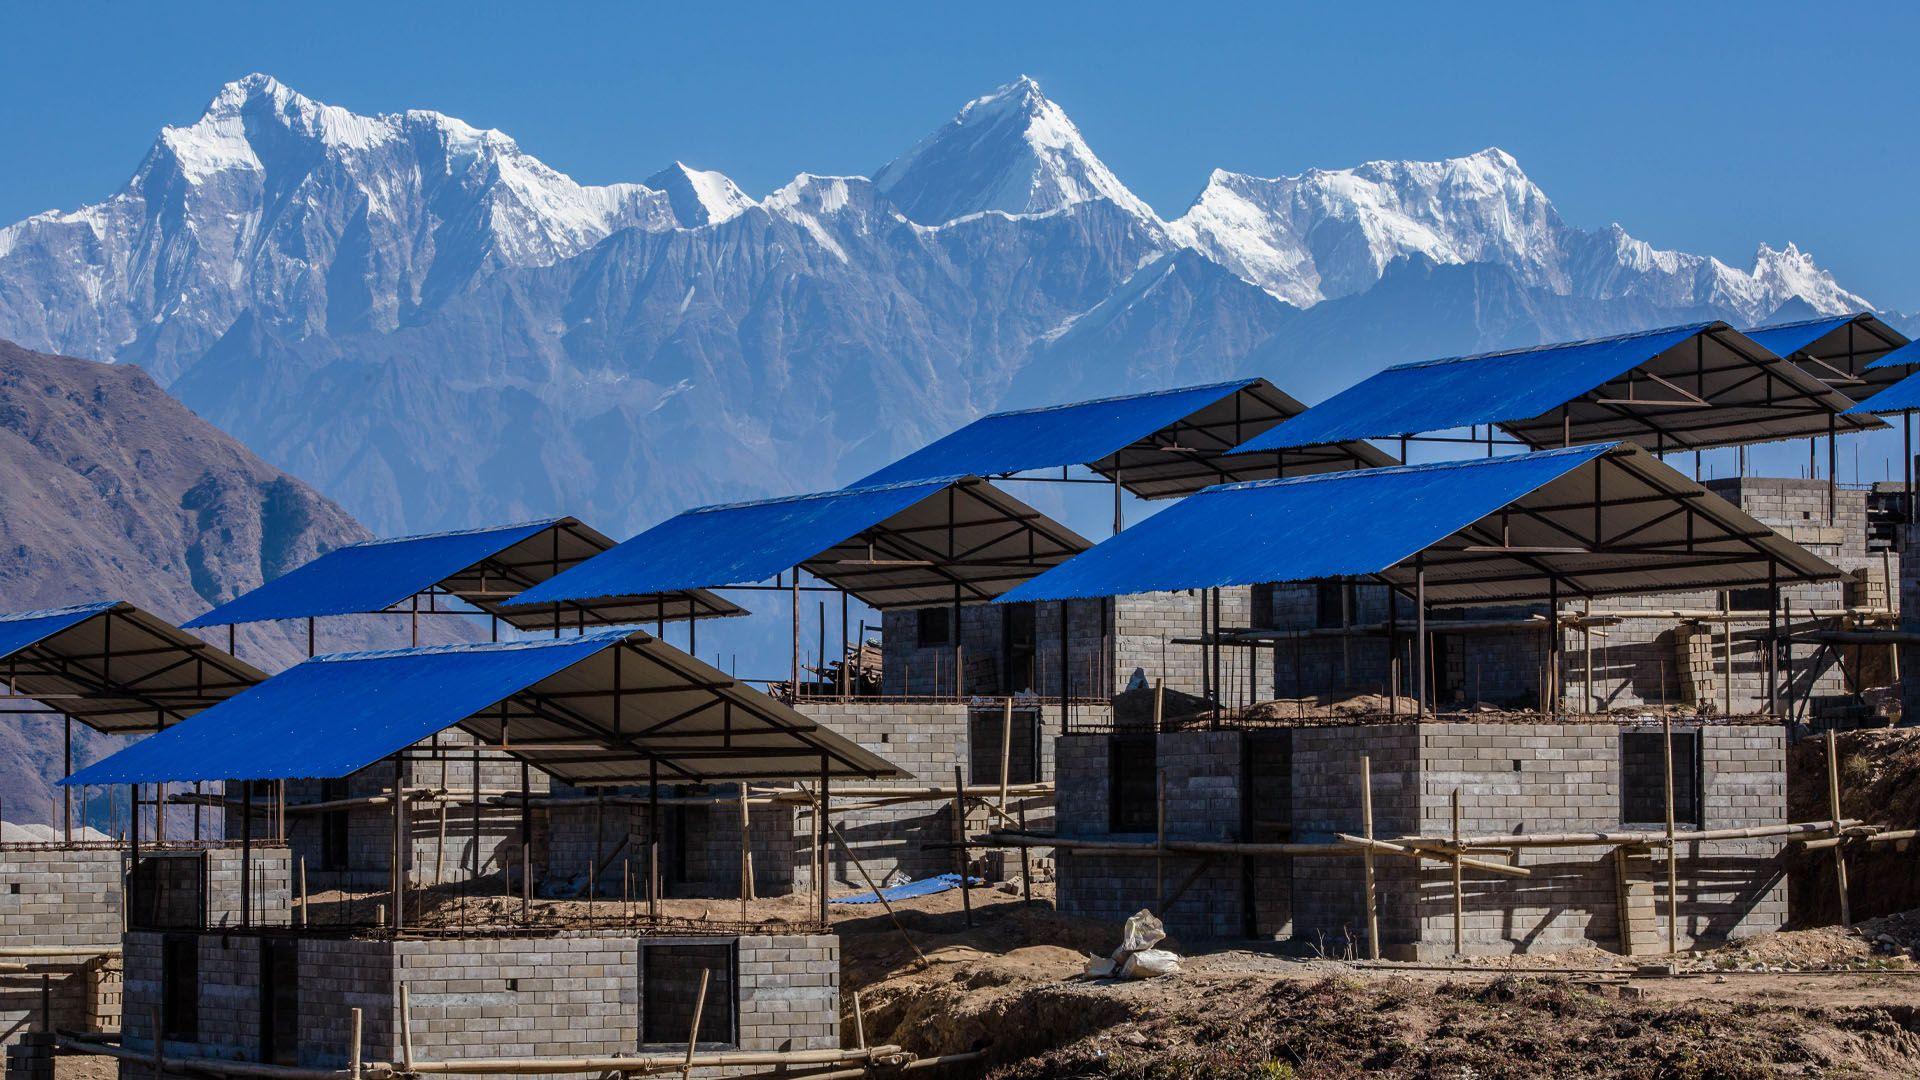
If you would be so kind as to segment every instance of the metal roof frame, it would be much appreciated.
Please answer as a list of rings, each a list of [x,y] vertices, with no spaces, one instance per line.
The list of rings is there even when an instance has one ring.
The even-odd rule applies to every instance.
[[[507,525],[368,540],[335,549],[186,623],[187,628],[352,614],[467,615],[472,611],[443,607],[442,600],[455,600],[526,632],[746,615],[746,609],[703,590],[625,598],[613,605],[576,604],[514,609],[504,606],[512,597],[615,546],[615,541],[573,517],[561,516]],[[444,553],[430,549],[447,548],[462,540],[472,540]]]
[[[965,476],[695,508],[667,520],[607,553],[524,594],[511,605],[578,602],[607,603],[630,592],[751,587],[789,570],[802,570],[879,610],[985,601],[1092,546],[1083,537],[981,478]]]
[[[1901,373],[1891,365],[1877,365],[1881,359],[1911,342],[1906,336],[1869,311],[1839,316],[1828,316],[1753,328],[1744,332],[1753,340],[1773,352],[1793,362],[1824,383],[1841,390],[1858,403],[1899,380]]]
[[[1410,594],[1424,570],[1426,600],[1435,605],[1467,605],[1746,587],[1836,579],[1841,571],[1775,532],[1633,443],[1620,442],[1518,455],[1214,487],[1102,543],[1087,555],[1008,594],[1002,601],[1077,599],[1105,595],[1291,581],[1374,578]],[[1167,557],[1175,549],[1187,556],[1183,565]]]
[[[127,602],[111,601],[61,608],[0,615],[0,636],[7,640],[0,657],[0,680],[17,696],[31,699],[103,733],[124,734],[160,730],[181,722],[266,680],[266,673]]]
[[[1633,439],[1659,452],[1708,449],[1884,427],[1870,418],[1844,415],[1854,402],[1790,361],[1773,354],[1724,322],[1716,321],[1611,337],[1391,366],[1244,445],[1243,450],[1283,449],[1351,438],[1415,438],[1432,432],[1490,424],[1532,450]],[[1416,430],[1375,430],[1418,424]]]
[[[458,727],[480,740],[481,748],[505,753],[562,781],[579,786],[626,785],[650,781],[701,783],[729,780],[813,779],[825,772],[836,777],[890,778],[906,776],[899,767],[792,708],[640,630],[626,627],[561,638],[324,655],[306,661],[224,706],[86,768],[66,782],[72,784],[338,778],[400,753],[437,732]]]
[[[1307,408],[1262,377],[1243,379],[993,413],[968,424],[849,486],[858,487],[967,474],[1006,479],[1025,472],[1080,465],[1144,500],[1180,497],[1220,482],[1393,464],[1391,456],[1363,441],[1288,453],[1228,455],[1233,448]]]

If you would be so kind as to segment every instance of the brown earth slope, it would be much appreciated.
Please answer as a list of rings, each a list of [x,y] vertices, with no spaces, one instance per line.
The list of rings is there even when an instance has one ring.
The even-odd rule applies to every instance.
[[[345,512],[302,482],[272,467],[162,391],[143,370],[38,353],[0,340],[0,610],[32,609],[109,598],[131,601],[177,623],[335,547],[370,535]],[[49,821],[49,778],[59,774],[59,722],[10,715],[0,718],[0,785],[7,820]],[[268,625],[242,629],[239,650],[248,660],[272,670],[305,651],[290,629]],[[88,761],[109,747],[89,733],[78,756]]]
[[[1920,825],[1920,727],[1839,732],[1836,738],[1842,816],[1891,829],[1910,829]],[[1853,845],[1848,851],[1849,895],[1852,913],[1857,920],[1920,907],[1920,843],[1908,842]],[[1792,821],[1822,820],[1830,816],[1825,739],[1811,736],[1791,747],[1788,758],[1789,816]],[[1790,879],[1791,916],[1795,925],[1812,926],[1839,920],[1838,892],[1832,874],[1832,852],[1803,854],[1797,861]]]

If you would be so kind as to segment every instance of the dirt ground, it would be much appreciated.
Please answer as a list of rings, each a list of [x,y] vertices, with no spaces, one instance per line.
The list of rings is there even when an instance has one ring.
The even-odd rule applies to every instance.
[[[1291,958],[1278,951],[1233,947],[1200,953],[1170,940],[1183,957],[1180,973],[1146,981],[1094,980],[1082,975],[1087,959],[1116,948],[1119,926],[1056,915],[1050,884],[1038,883],[1032,907],[1010,886],[954,891],[896,904],[893,917],[878,905],[833,904],[834,929],[842,936],[844,1039],[852,1046],[855,994],[868,1042],[897,1044],[923,1057],[985,1049],[986,1059],[926,1071],[928,1077],[987,1077],[1004,1080],[1099,1076],[1151,1080],[1210,1077],[1315,1080],[1361,1076],[1470,1078],[1587,1076],[1660,1078],[1915,1077],[1920,1069],[1920,913],[1866,922],[1855,932],[1826,928],[1775,934],[1679,960],[1670,976],[1646,977],[1641,965],[1595,948],[1550,956],[1475,958],[1456,965],[1360,964]],[[62,1057],[58,1080],[108,1080],[114,1069],[109,1059]],[[673,915],[738,915],[738,901],[670,901]],[[753,917],[806,919],[805,900],[788,898],[751,905]],[[584,904],[548,903],[543,919],[576,923]]]
[[[1832,928],[1776,934],[1681,960],[1672,975],[1641,977],[1641,964],[1596,949],[1551,956],[1481,958],[1457,965],[1348,964],[1238,948],[1185,956],[1181,973],[1148,981],[1092,980],[1081,975],[1088,955],[1105,955],[1118,944],[1119,927],[1056,916],[1043,886],[1041,904],[1024,909],[1014,893],[974,890],[974,928],[967,929],[956,892],[899,905],[903,932],[880,910],[852,916],[837,906],[848,1007],[858,990],[868,1040],[897,1043],[924,1056],[988,1048],[988,1060],[947,1072],[1006,1080],[1049,1077],[1350,1077],[1364,1073],[1408,1077],[1912,1077],[1920,1074],[1920,966],[1910,956],[1920,945],[1920,916],[1867,924],[1859,934]],[[1874,940],[1885,935],[1903,942],[1895,950]]]

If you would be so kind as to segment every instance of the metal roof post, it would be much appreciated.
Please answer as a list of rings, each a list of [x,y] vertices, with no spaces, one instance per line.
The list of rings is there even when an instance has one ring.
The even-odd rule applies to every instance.
[[[1549,575],[1549,664],[1547,677],[1548,711],[1550,716],[1558,717],[1562,710],[1562,696],[1559,691],[1561,672],[1561,628],[1559,620],[1559,579],[1557,575]]]
[[[1428,707],[1428,673],[1426,611],[1426,578],[1423,553],[1416,556],[1416,626],[1415,655],[1418,716],[1425,718]]]
[[[1058,690],[1060,709],[1060,735],[1069,734],[1070,723],[1068,699],[1069,695],[1070,671],[1068,619],[1069,609],[1069,600],[1063,599],[1058,602],[1059,623],[1060,679]]]
[[[1766,661],[1768,713],[1774,716],[1778,716],[1778,624],[1779,592],[1776,560],[1768,559],[1768,627]]]

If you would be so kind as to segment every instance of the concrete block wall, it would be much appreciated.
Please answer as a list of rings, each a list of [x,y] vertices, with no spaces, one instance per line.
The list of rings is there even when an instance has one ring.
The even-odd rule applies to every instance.
[[[1717,710],[1726,710],[1728,652],[1720,623],[1705,623],[1683,629],[1668,621],[1634,618],[1593,637],[1594,672],[1592,696],[1588,699],[1584,636],[1569,631],[1564,642],[1564,675],[1568,704],[1582,710],[1711,699]],[[1737,477],[1704,481],[1704,485],[1787,538],[1861,579],[1858,583],[1840,582],[1781,586],[1782,604],[1800,612],[1869,602],[1876,594],[1871,581],[1887,577],[1885,560],[1867,552],[1866,491],[1838,490],[1835,515],[1829,519],[1827,482],[1795,478]],[[1730,674],[1734,715],[1764,711],[1768,700],[1765,645],[1758,637],[1764,623],[1735,624]],[[1812,648],[1796,649],[1793,694],[1796,700],[1810,700],[1814,717],[1844,707],[1849,698],[1840,666],[1829,657],[1816,664]],[[1709,591],[1608,599],[1594,603],[1593,612],[1722,609],[1722,594]],[[1763,602],[1735,598],[1735,608],[1763,608]],[[1796,616],[1795,626],[1808,627],[1805,618]]]
[[[898,785],[951,784],[957,766],[970,785],[997,780],[998,762],[993,762],[992,775],[976,778],[971,767],[970,718],[979,714],[998,743],[999,703],[986,699],[979,704],[919,702],[802,702],[802,711],[856,743],[889,759],[912,775]],[[951,801],[927,801],[835,814],[835,823],[867,873],[879,882],[897,874],[916,879],[954,871],[953,852],[923,850],[922,844],[952,840]],[[794,817],[794,888],[811,885],[810,857],[805,850],[812,827],[810,813]],[[1039,779],[1053,779],[1056,710],[1040,710]],[[830,869],[835,883],[865,887],[859,872],[836,843],[830,847]],[[1015,800],[1014,813],[1024,803],[1030,829],[1044,830],[1052,826],[1052,812],[1043,800]],[[1103,706],[1081,706],[1077,720],[1102,725],[1110,722],[1110,710]],[[989,827],[985,810],[974,806],[965,825],[973,831]],[[859,781],[862,787],[887,786],[888,782]],[[1019,706],[1015,721],[1032,710]]]
[[[609,789],[607,806],[596,811],[592,794],[557,783],[555,796],[572,799],[549,807],[548,878],[578,889],[588,864],[597,860],[603,864],[596,887],[601,897],[620,897],[628,873],[633,873],[633,888],[642,888],[651,833],[645,788]],[[738,897],[740,882],[740,825],[737,784],[663,786],[662,798],[716,799],[705,806],[668,802],[661,805],[662,889],[667,896]],[[794,890],[796,810],[789,806],[753,805],[748,812],[748,846],[753,863],[755,896],[778,896]]]
[[[840,1046],[838,938],[832,935],[764,935],[662,938],[610,931],[577,931],[545,935],[391,940],[303,936],[298,939],[298,1064],[309,1068],[338,1068],[346,1063],[351,1008],[363,1009],[363,1061],[396,1060],[399,1046],[398,987],[407,984],[414,1055],[427,1061],[503,1056],[572,1056],[630,1054],[649,1048],[679,1049],[685,1042],[641,1046],[648,945],[707,945],[730,950],[736,983],[733,1049],[744,1051],[820,1049]],[[196,934],[200,984],[198,1030],[193,1041],[168,1040],[165,1050],[174,1054],[254,1061],[261,1055],[259,935]],[[139,1050],[153,1047],[152,1012],[162,1001],[164,933],[140,931],[127,935],[127,1017],[123,1044]],[[129,1080],[150,1080],[151,1068],[127,1061],[120,1071]]]
[[[1449,835],[1453,792],[1460,791],[1463,835],[1619,830],[1623,827],[1621,733],[1635,728],[1612,723],[1407,723],[1293,728],[1284,742],[1256,752],[1254,739],[1279,739],[1279,732],[1185,732],[1158,737],[1158,768],[1166,775],[1168,835],[1182,838],[1237,839],[1250,778],[1266,803],[1284,797],[1293,840],[1310,844],[1363,833],[1361,757],[1370,762],[1374,836]],[[1647,913],[1665,912],[1664,866],[1641,856],[1622,883],[1610,848],[1523,849],[1520,862],[1534,872],[1524,880],[1466,872],[1462,945],[1468,953],[1505,953],[1592,945],[1619,947],[1623,883],[1647,897]],[[1221,857],[1190,888],[1193,910],[1177,905],[1162,916],[1177,934],[1238,937],[1245,928],[1243,873],[1253,875],[1256,928],[1332,955],[1365,955],[1367,927],[1363,864],[1360,858]],[[1693,948],[1779,928],[1786,916],[1781,840],[1762,839],[1681,847],[1681,946]],[[1781,824],[1785,810],[1785,738],[1780,727],[1753,725],[1700,728],[1702,812],[1706,829]],[[1442,866],[1383,855],[1374,862],[1382,954],[1390,958],[1432,958],[1452,954],[1452,874]],[[1061,852],[1058,898],[1065,913],[1115,921],[1154,903],[1158,892],[1151,857]],[[1109,737],[1087,734],[1058,740],[1061,836],[1108,836]],[[1258,769],[1285,767],[1287,782],[1262,784]],[[1252,806],[1256,822],[1279,816],[1273,806]],[[1635,929],[1644,937],[1653,928],[1646,915]]]
[[[0,936],[8,945],[105,949],[120,946],[124,916],[124,879],[128,849],[102,843],[98,845],[0,845]],[[54,1025],[82,1030],[111,1030],[119,1024],[121,1006],[120,963],[112,959],[78,958],[70,962],[31,965],[33,973],[50,974]],[[260,846],[255,849],[255,919],[264,924],[286,924],[290,911],[286,849]],[[204,853],[208,863],[207,917],[217,926],[239,921],[239,850],[216,847]],[[38,979],[25,978],[0,981],[0,1043],[11,1041],[37,1019],[40,1007]]]
[[[1621,736],[1623,731],[1660,729],[1606,724],[1492,724],[1427,726],[1422,733],[1422,836],[1450,833],[1452,793],[1460,791],[1463,835],[1614,830],[1622,828]],[[1523,880],[1469,872],[1463,877],[1463,944],[1468,953],[1502,953],[1590,946],[1619,949],[1621,880],[1610,847],[1524,848],[1520,860],[1533,874]],[[1683,950],[1778,929],[1786,915],[1782,842],[1774,838],[1681,847],[1679,940]],[[1723,829],[1782,823],[1785,804],[1785,731],[1773,726],[1709,727],[1701,729],[1704,828]],[[1409,955],[1428,960],[1452,954],[1451,872],[1434,863],[1423,870],[1419,891],[1421,931]],[[1647,885],[1653,901],[1638,929],[1656,929],[1664,952],[1665,868],[1658,856],[1635,864],[1631,880]],[[1703,826],[1684,821],[1683,833]]]
[[[1245,923],[1240,859],[1190,856],[1147,857],[1062,850],[1056,856],[1059,865],[1057,903],[1065,914],[1118,922],[1144,908],[1159,914],[1172,934],[1194,940],[1240,936]],[[1165,778],[1167,835],[1173,840],[1238,840],[1243,819],[1241,781],[1245,736],[1239,731],[1170,732],[1158,736],[1156,754]],[[1058,835],[1086,838],[1111,837],[1109,757],[1112,737],[1102,733],[1061,736],[1057,741]],[[1163,909],[1159,901],[1161,887],[1172,890],[1191,875],[1197,875],[1175,903]],[[1151,841],[1151,832],[1136,838]]]
[[[1001,695],[1028,692],[1057,697],[1060,680],[1060,604],[1043,602],[1033,607],[1035,651],[1032,670],[1006,671],[1004,650],[1006,608],[992,604],[970,604],[961,606],[959,670],[964,674],[958,690],[967,695]],[[918,609],[886,611],[882,617],[883,695],[889,697],[955,697],[955,644],[918,645]],[[1068,655],[1074,696],[1103,696],[1113,668],[1112,619],[1109,601],[1092,600],[1068,602]]]
[[[433,760],[409,760],[403,764],[403,781],[408,788],[446,789],[460,800],[449,804],[414,802],[407,808],[408,844],[406,850],[410,881],[417,885],[460,883],[473,879],[476,853],[480,878],[497,878],[505,866],[518,873],[520,813],[515,805],[492,805],[485,796],[520,791],[520,763],[497,751],[481,751],[477,776],[483,796],[477,842],[471,800],[475,777],[472,737],[455,728],[416,745],[415,752],[436,755]],[[393,839],[393,816],[389,806],[354,806],[342,811],[348,830],[346,868],[327,867],[322,842],[326,813],[288,812],[286,837],[296,859],[305,859],[310,888],[378,889],[387,887]],[[387,794],[394,783],[392,763],[383,761],[344,778],[344,798],[358,798]],[[288,806],[322,801],[328,792],[341,790],[318,781],[287,781]],[[538,770],[529,770],[529,787],[536,798],[549,792],[549,778]],[[256,800],[255,836],[264,835],[266,824],[264,800]],[[239,836],[239,809],[229,808],[226,829],[229,837]],[[448,818],[442,842],[441,816]]]

